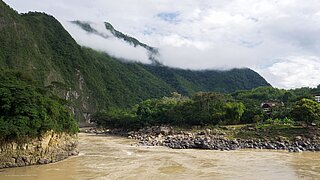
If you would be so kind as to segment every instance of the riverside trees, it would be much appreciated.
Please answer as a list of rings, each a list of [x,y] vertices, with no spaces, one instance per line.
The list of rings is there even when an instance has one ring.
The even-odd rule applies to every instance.
[[[216,93],[201,93],[203,92],[195,94],[191,99],[186,97],[179,96],[165,97],[158,99],[149,99],[138,104],[127,110],[118,110],[112,109],[97,113],[93,117],[93,121],[99,125],[117,128],[131,128],[135,127],[138,128],[148,126],[167,124],[181,126],[197,126],[223,124],[230,124],[239,123],[242,116],[245,110],[243,103],[234,101],[233,99],[224,95]]]
[[[273,120],[278,123],[284,123],[297,121],[310,124],[313,123],[320,124],[320,104],[311,100],[315,92],[320,92],[320,85],[316,88],[304,88],[292,90],[285,90],[268,87],[261,87],[251,90],[238,92],[230,94],[223,94],[212,92],[202,92],[196,93],[192,98],[184,97],[176,93],[171,97],[165,97],[157,99],[149,99],[135,105],[128,109],[111,109],[96,113],[93,117],[93,121],[102,126],[121,128],[139,128],[147,126],[159,125],[192,126],[221,125],[241,124],[263,122],[272,122]],[[282,105],[273,108],[270,114],[264,113],[261,108],[261,103],[268,100],[277,101]]]
[[[1,70],[0,73],[0,140],[21,139],[21,138],[38,136],[47,131],[52,130],[59,132],[76,133],[78,130],[77,123],[69,111],[67,110],[63,101],[42,87],[38,85],[30,78],[24,74],[19,72]]]
[[[312,100],[304,98],[305,99],[303,99],[296,103],[292,110],[292,117],[297,121],[303,121],[309,124],[318,123],[320,122],[320,104]]]

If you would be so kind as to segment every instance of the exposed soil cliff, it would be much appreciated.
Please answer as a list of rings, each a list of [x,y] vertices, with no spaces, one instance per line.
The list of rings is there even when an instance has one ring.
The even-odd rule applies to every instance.
[[[40,137],[32,139],[22,142],[17,142],[3,143],[0,147],[0,168],[16,167],[23,166],[39,164],[44,164],[51,163],[63,160],[70,156],[77,155],[78,153],[77,147],[78,141],[77,135],[71,135],[64,133],[56,133],[51,131],[44,134]]]

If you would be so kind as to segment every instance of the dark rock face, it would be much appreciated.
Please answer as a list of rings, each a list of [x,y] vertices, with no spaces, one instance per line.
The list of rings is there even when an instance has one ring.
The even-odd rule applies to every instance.
[[[17,167],[30,165],[41,164],[46,164],[56,162],[65,159],[70,156],[77,155],[78,153],[77,147],[78,141],[77,135],[72,135],[61,133],[48,132],[42,136],[38,138],[32,139],[25,143],[21,143],[13,142],[7,143],[0,145],[0,168]]]

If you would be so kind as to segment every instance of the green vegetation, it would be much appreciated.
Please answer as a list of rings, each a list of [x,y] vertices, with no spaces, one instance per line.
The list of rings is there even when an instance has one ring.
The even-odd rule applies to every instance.
[[[66,108],[65,102],[55,96],[45,89],[35,85],[35,83],[28,75],[18,72],[7,71],[1,70],[0,77],[0,141],[6,140],[19,139],[27,137],[35,137],[50,130],[58,132],[76,133],[78,131],[77,122]]]
[[[302,98],[306,95],[312,97],[311,92],[318,92],[320,85],[316,88],[303,88],[305,92],[303,96],[299,96],[302,90],[282,90],[270,87],[261,87],[246,91],[241,91],[231,94],[209,93],[201,92],[196,94],[191,98],[185,97],[177,93],[173,93],[172,97],[165,97],[157,99],[149,99],[133,106],[129,109],[107,110],[100,112],[93,116],[93,120],[99,125],[115,128],[120,128],[131,129],[157,125],[171,125],[181,127],[189,127],[198,126],[205,127],[219,125],[233,125],[251,123],[255,123],[257,129],[263,129],[267,127],[272,128],[288,128],[303,125],[320,125],[320,104],[311,99]],[[264,111],[261,106],[261,102],[267,102],[273,100],[273,102],[268,104],[274,104],[268,111]],[[287,98],[289,93],[293,98]],[[286,103],[281,102],[286,98]]]
[[[313,123],[300,116],[298,111],[305,111],[300,109],[303,108],[302,104],[309,103],[310,108],[310,112],[317,112],[317,106],[320,103],[316,103],[313,96],[320,92],[320,85],[316,88],[302,88],[290,90],[286,90],[269,87],[259,87],[251,90],[245,91],[239,91],[231,94],[232,97],[238,101],[243,102],[246,107],[246,111],[241,119],[242,123],[254,123],[271,118],[274,119],[281,119],[290,118],[296,121],[308,122],[309,124]],[[265,103],[270,102],[277,104],[268,115],[261,110],[261,103]],[[302,116],[306,116],[307,119],[308,117],[307,113]],[[313,121],[317,121],[315,118]]]
[[[315,123],[319,124],[320,122],[320,103],[318,103],[312,100],[304,98],[295,104],[292,111],[292,115],[295,119],[297,121],[304,121],[308,123],[309,124]]]
[[[226,137],[233,139],[237,138],[244,139],[260,139],[279,140],[279,138],[282,138],[282,140],[291,140],[289,141],[295,140],[296,137],[299,136],[311,137],[315,135],[319,135],[319,133],[318,129],[313,129],[308,127],[300,126],[302,125],[278,124],[262,124],[258,123],[260,124],[250,125],[227,126],[223,127],[217,129],[219,129],[226,134]]]
[[[28,73],[36,81],[38,85],[50,88],[54,93],[60,97],[68,97],[75,112],[76,117],[81,123],[84,123],[84,114],[90,114],[102,109],[119,108],[127,108],[146,99],[155,98],[166,96],[175,91],[187,96],[192,96],[199,91],[214,91],[227,93],[255,88],[259,86],[269,86],[269,84],[257,73],[249,69],[236,69],[228,71],[217,71],[213,70],[201,71],[195,71],[176,69],[163,66],[158,64],[152,65],[146,65],[138,63],[126,63],[111,57],[104,53],[98,52],[88,48],[80,47],[57,20],[51,16],[41,13],[29,13],[20,15],[0,0],[0,68],[15,70]],[[90,30],[90,26],[83,26],[88,30]],[[139,43],[132,39],[133,42]]]
[[[77,119],[83,124],[85,115],[98,111],[92,118],[97,124],[105,127],[135,129],[148,126],[167,124],[180,127],[207,127],[218,126],[225,129],[231,137],[258,137],[279,136],[290,137],[312,131],[302,126],[319,125],[320,121],[320,105],[312,100],[314,94],[320,94],[320,85],[316,88],[303,88],[291,90],[285,90],[273,88],[257,73],[249,69],[234,69],[227,71],[208,70],[202,71],[195,71],[170,68],[157,63],[150,65],[138,63],[127,63],[116,59],[104,53],[95,51],[91,49],[79,46],[58,21],[54,17],[41,13],[34,12],[20,15],[0,0],[0,140],[25,137],[36,136],[49,130],[74,133],[78,130],[75,121],[66,108],[66,103],[57,97],[63,97],[69,100],[68,106],[73,108]],[[137,40],[114,29],[111,24],[105,23],[106,29],[110,30],[115,36],[137,46],[141,46],[156,54],[157,50]],[[277,104],[267,113],[260,108],[262,102],[274,102]],[[84,30],[93,33],[99,33],[89,25],[76,21]],[[178,92],[182,94],[175,93],[170,97],[166,97],[172,92]]]

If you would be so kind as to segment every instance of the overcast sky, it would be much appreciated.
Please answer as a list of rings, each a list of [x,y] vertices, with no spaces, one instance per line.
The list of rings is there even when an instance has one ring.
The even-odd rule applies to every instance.
[[[135,37],[149,45],[159,48],[161,55],[160,60],[166,65],[176,67],[192,69],[225,69],[237,67],[248,67],[257,71],[269,82],[275,87],[286,88],[293,88],[305,86],[317,86],[320,82],[320,0],[314,0],[200,0],[105,0],[29,0],[25,1],[11,0],[3,0],[19,12],[40,11],[53,15],[57,18],[77,41],[81,45],[89,46],[98,50],[105,51],[117,57],[148,63],[147,56],[143,49],[133,49],[125,44],[112,38],[105,40],[86,33],[67,22],[77,20],[89,21],[103,32],[102,22],[108,21],[118,30]]]

